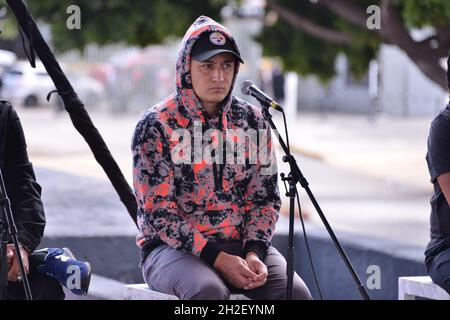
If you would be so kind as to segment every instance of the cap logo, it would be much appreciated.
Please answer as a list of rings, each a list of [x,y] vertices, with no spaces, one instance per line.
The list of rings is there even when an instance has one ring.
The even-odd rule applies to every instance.
[[[219,32],[212,32],[209,37],[212,44],[213,43],[215,45],[221,46],[225,45],[226,41],[226,39],[224,35]]]

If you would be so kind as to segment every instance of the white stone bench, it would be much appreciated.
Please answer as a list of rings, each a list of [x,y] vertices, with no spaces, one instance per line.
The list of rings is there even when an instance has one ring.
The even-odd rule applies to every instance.
[[[148,285],[144,283],[142,284],[131,284],[125,285],[124,296],[124,300],[180,300],[176,296],[163,293],[149,289]],[[249,298],[242,294],[230,294],[230,300],[249,300]]]
[[[436,284],[432,282],[431,278],[428,276],[416,276],[414,277],[399,277],[398,282],[398,296],[399,300],[413,300],[417,297],[438,300],[450,300],[450,295],[446,291]]]

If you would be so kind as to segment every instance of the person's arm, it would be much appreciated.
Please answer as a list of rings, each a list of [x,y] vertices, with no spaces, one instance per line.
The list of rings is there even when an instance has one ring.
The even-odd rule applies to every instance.
[[[430,128],[427,147],[427,154],[426,158],[432,183],[437,182],[447,202],[450,207],[450,120],[445,115],[439,114],[433,121]]]
[[[139,208],[138,213],[138,224],[144,236],[152,237],[156,236],[168,245],[176,249],[185,250],[202,259],[213,266],[220,251],[215,244],[209,241],[178,212],[175,190],[173,165],[170,148],[170,140],[156,114],[148,114],[145,119],[139,122],[134,133],[132,145],[133,159],[133,182],[135,194]]]
[[[450,206],[450,173],[446,173],[442,175],[440,175],[437,179],[437,180],[442,191],[449,206]]]
[[[16,282],[19,278],[20,274],[20,267],[19,262],[17,258],[18,256],[16,252],[15,248],[13,244],[8,244],[7,247],[8,274],[8,281]],[[21,246],[19,248],[23,264],[24,269],[27,275],[29,272],[29,252]]]
[[[281,203],[278,187],[278,181],[276,165],[276,160],[270,132],[265,125],[261,125],[267,132],[266,140],[261,138],[257,163],[253,167],[251,180],[247,187],[246,200],[246,211],[244,235],[244,250],[246,254],[252,252],[256,254],[260,260],[264,260],[275,229],[275,225],[278,220]]]
[[[27,153],[27,148],[23,130],[19,118],[11,106],[8,113],[8,121],[6,133],[5,154],[3,173],[8,196],[11,202],[11,207],[13,215],[18,231],[18,239],[20,244],[30,253],[35,250],[41,241],[43,236],[45,225],[45,215],[43,205],[41,199],[41,188],[36,179],[32,165],[29,161]]]

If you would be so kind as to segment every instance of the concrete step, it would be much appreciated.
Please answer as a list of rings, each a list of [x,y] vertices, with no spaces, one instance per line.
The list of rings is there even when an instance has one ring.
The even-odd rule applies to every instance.
[[[123,300],[125,287],[125,283],[109,278],[101,276],[94,274],[92,274],[89,288],[88,295],[84,296],[80,296],[76,295],[71,292],[66,288],[64,288],[66,295],[66,300]]]
[[[143,283],[138,284],[133,284],[125,285],[124,298],[126,300],[180,300],[176,296],[155,291],[150,289],[147,284]],[[249,298],[242,294],[230,294],[230,300],[250,300]]]

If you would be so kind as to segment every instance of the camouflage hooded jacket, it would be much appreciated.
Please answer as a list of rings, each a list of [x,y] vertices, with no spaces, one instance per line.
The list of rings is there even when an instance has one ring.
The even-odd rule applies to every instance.
[[[244,252],[253,251],[264,258],[275,228],[281,203],[278,190],[276,166],[270,134],[259,109],[231,95],[232,89],[220,105],[220,112],[213,118],[209,118],[201,102],[193,90],[190,78],[191,50],[194,43],[203,32],[217,31],[223,34],[239,52],[235,41],[227,29],[208,17],[201,16],[193,23],[184,36],[176,67],[176,92],[147,111],[136,127],[132,141],[133,163],[133,183],[138,206],[138,224],[142,235],[141,239],[143,258],[157,245],[164,243],[174,248],[187,251],[213,265],[215,259],[220,251],[216,245],[221,242],[237,240],[242,241]],[[233,85],[239,68],[237,62]]]

